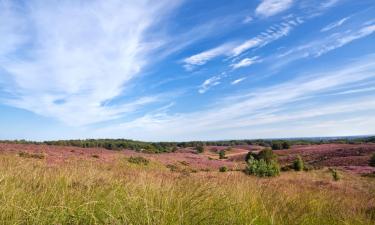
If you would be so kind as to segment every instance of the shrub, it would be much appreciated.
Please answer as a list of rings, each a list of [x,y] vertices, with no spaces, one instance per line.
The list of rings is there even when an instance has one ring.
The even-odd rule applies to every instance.
[[[227,172],[228,170],[229,169],[225,166],[223,166],[219,168],[219,171],[222,172]]]
[[[303,171],[304,169],[304,162],[302,158],[300,158],[302,157],[298,155],[294,162],[293,161],[293,166],[294,170],[299,171]]]
[[[38,153],[33,153],[23,152],[19,152],[18,154],[20,157],[29,158],[41,159],[45,158],[44,154]]]
[[[375,153],[373,153],[370,159],[370,161],[369,165],[373,167],[375,167]]]
[[[263,159],[266,163],[270,163],[276,159],[276,156],[271,149],[267,148],[259,152],[255,158],[255,159],[259,160]]]
[[[148,165],[150,161],[147,159],[143,157],[139,156],[133,157],[133,156],[129,158],[128,161],[129,162],[135,164],[139,164]]]
[[[290,147],[290,143],[285,141],[285,142],[282,143],[282,148],[285,149],[290,149],[291,145]]]
[[[272,149],[275,150],[281,150],[282,148],[282,144],[279,142],[274,142],[276,143],[272,143]]]
[[[340,180],[341,178],[340,174],[338,173],[336,169],[330,169],[332,176],[333,180],[336,181]]]
[[[95,154],[93,154],[92,157],[95,158],[99,158],[99,155]]]
[[[219,159],[225,159],[226,158],[225,155],[225,150],[221,150],[220,152],[219,150]]]
[[[268,162],[263,159],[257,160],[250,156],[250,158],[247,163],[246,173],[250,175],[255,175],[261,177],[270,177],[279,175],[280,171],[280,169],[278,163],[274,161]]]
[[[197,153],[203,153],[204,151],[204,147],[201,145],[197,146],[196,149]]]

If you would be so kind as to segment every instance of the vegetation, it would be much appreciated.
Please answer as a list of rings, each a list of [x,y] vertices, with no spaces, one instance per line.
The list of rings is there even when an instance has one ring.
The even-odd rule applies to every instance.
[[[196,148],[197,153],[203,153],[204,151],[204,147],[202,145],[198,145]]]
[[[334,181],[338,181],[342,178],[341,177],[337,170],[335,169],[330,169],[332,177]]]
[[[370,159],[369,165],[373,167],[375,167],[375,153],[373,153]]]
[[[219,171],[222,172],[227,172],[228,170],[229,169],[225,166],[223,166],[219,168]]]
[[[280,168],[277,162],[276,157],[272,150],[267,148],[267,149],[263,150],[257,154],[252,153],[248,154],[247,166],[245,172],[250,175],[255,175],[261,177],[271,177],[276,176],[280,174]]]
[[[21,151],[20,153],[19,151],[18,155],[21,157],[28,158],[43,159],[44,159],[45,155],[44,157],[44,154],[36,153],[31,153]]]
[[[128,160],[128,162],[135,164],[139,164],[148,165],[149,163],[151,161],[143,157],[139,156],[134,156],[136,157],[131,156]]]
[[[220,150],[219,153],[219,159],[225,159],[226,158],[225,155],[225,150]]]
[[[300,155],[299,154],[293,163],[293,166],[294,170],[299,171],[303,171],[305,167],[304,162]]]
[[[121,160],[111,163],[102,163],[95,161],[70,160],[60,165],[47,165],[44,161],[10,155],[0,155],[0,224],[169,224],[231,224],[235,225],[250,224],[258,225],[271,224],[285,225],[290,224],[349,224],[368,225],[373,224],[373,205],[366,203],[375,198],[375,180],[371,178],[355,177],[343,180],[334,186],[330,185],[332,177],[323,171],[315,171],[307,173],[286,173],[271,179],[262,179],[255,177],[250,177],[238,172],[229,173],[209,172],[192,173],[188,175],[170,172],[166,167],[151,167],[151,163],[142,167],[135,167]],[[317,178],[312,181],[312,176]]]
[[[43,144],[61,146],[72,146],[86,148],[91,148],[96,147],[105,148],[111,150],[116,150],[127,149],[149,153],[156,153],[177,151],[178,147],[184,148],[189,147],[195,148],[198,146],[222,146],[251,145],[258,145],[267,147],[271,147],[275,150],[283,149],[287,149],[294,145],[310,145],[315,144],[338,143],[354,144],[374,142],[375,144],[375,136],[373,137],[358,137],[336,138],[313,138],[295,139],[273,140],[264,140],[260,139],[252,140],[240,140],[218,141],[201,141],[179,142],[146,142],[124,139],[96,139],[74,140],[66,140],[48,141],[40,142],[21,140],[8,141],[4,140],[0,142],[24,144]]]

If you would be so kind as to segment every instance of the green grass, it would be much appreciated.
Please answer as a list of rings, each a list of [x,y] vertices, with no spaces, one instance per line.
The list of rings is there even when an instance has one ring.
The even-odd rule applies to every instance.
[[[184,173],[172,172],[159,164],[142,165],[136,166],[124,159],[119,159],[117,163],[107,164],[91,161],[73,161],[60,165],[47,165],[45,161],[13,156],[0,155],[0,224],[159,224],[281,224],[374,224],[373,215],[375,191],[374,179],[348,175],[338,182],[333,182],[329,171],[306,172],[300,173],[292,172],[284,173],[278,178],[258,178],[238,172],[229,172],[225,173],[215,172]]]

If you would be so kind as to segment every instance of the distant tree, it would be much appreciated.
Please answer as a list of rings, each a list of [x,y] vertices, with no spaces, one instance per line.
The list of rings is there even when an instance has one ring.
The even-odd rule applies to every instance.
[[[219,168],[219,171],[222,172],[227,172],[228,170],[229,169],[225,166],[223,166]]]
[[[304,162],[300,155],[299,154],[293,163],[293,166],[294,170],[299,171],[303,171],[304,169]]]

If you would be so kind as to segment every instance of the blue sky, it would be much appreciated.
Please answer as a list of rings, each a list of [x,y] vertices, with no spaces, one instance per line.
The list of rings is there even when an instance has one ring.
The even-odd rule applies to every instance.
[[[77,138],[126,138],[155,141],[200,140],[353,135],[375,134],[375,2],[371,0],[256,0],[252,1],[236,0],[162,0],[158,1],[146,0],[86,0],[45,1],[41,0],[0,0],[0,139],[18,139],[41,140]]]

